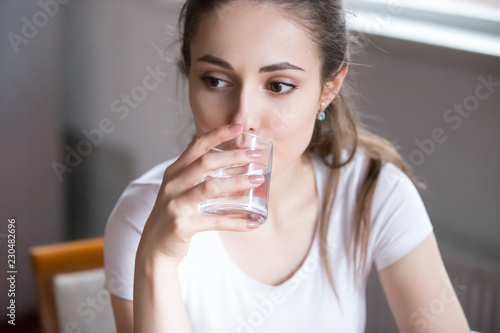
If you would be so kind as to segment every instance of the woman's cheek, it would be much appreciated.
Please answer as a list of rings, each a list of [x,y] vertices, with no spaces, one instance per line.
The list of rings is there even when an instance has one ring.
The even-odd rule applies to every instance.
[[[214,100],[212,96],[201,93],[193,93],[190,97],[190,103],[194,119],[198,134],[202,134],[221,126],[228,124],[229,118],[226,113],[224,105],[219,105],[221,104],[218,100]]]
[[[296,136],[301,136],[301,132],[306,134],[312,130],[314,126],[314,110],[314,106],[307,105],[311,103],[301,103],[297,101],[297,103],[291,103],[285,106],[278,107],[274,109],[273,115],[269,120],[269,129],[276,137],[286,137],[291,135]]]
[[[300,156],[309,144],[313,133],[315,121],[315,117],[314,106],[304,105],[296,105],[287,109],[287,112],[281,113],[279,117],[274,117],[270,119],[269,128],[267,135],[275,144],[275,154],[277,158],[290,161]]]

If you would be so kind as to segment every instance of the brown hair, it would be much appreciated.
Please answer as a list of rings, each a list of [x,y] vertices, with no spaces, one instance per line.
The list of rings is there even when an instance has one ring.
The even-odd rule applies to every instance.
[[[330,217],[335,199],[341,168],[352,160],[359,146],[369,159],[367,170],[357,200],[351,232],[351,236],[348,250],[352,253],[352,261],[354,269],[354,276],[361,273],[366,264],[370,229],[371,204],[379,175],[384,163],[393,163],[409,176],[408,169],[396,148],[388,141],[369,132],[354,115],[347,93],[348,87],[344,84],[339,93],[326,110],[326,121],[316,122],[312,138],[306,151],[318,154],[326,165],[332,169],[326,188],[330,189],[322,204],[319,232],[321,260],[325,268],[329,282],[335,294],[337,294],[328,257],[327,239]],[[345,13],[341,0],[245,0],[273,5],[287,13],[308,31],[316,46],[321,60],[322,84],[326,83],[336,77],[351,61],[350,54],[358,40],[347,31]],[[181,60],[178,66],[184,74],[190,69],[190,44],[201,16],[212,13],[237,0],[188,0],[182,7],[179,23],[181,34]],[[349,152],[348,158],[342,162],[341,153],[344,148]],[[328,160],[329,155],[332,159],[331,164]],[[421,185],[415,181],[415,185]]]

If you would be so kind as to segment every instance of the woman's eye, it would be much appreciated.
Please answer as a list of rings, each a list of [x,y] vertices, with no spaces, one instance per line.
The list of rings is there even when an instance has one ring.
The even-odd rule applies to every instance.
[[[228,82],[214,77],[204,77],[203,80],[209,87],[214,88],[220,88],[228,86],[229,84]]]
[[[281,82],[274,82],[269,84],[269,88],[272,92],[277,93],[289,93],[293,91],[296,87],[295,85],[285,83]]]

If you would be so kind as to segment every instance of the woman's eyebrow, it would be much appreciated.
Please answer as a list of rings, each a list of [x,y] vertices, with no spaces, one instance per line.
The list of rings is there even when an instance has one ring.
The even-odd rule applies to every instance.
[[[268,66],[262,67],[259,71],[259,73],[263,73],[270,72],[288,70],[297,70],[304,71],[303,69],[288,62],[280,62],[282,63],[273,64]]]
[[[289,70],[297,70],[304,71],[303,69],[288,62],[282,62],[262,67],[259,71],[259,73],[265,73],[278,71]],[[223,68],[229,70],[234,71],[233,67],[227,62],[215,56],[211,55],[206,55],[198,59],[198,61],[206,62]]]
[[[217,57],[210,55],[206,55],[198,59],[198,61],[206,62],[223,68],[226,69],[234,71],[233,67],[227,62]]]

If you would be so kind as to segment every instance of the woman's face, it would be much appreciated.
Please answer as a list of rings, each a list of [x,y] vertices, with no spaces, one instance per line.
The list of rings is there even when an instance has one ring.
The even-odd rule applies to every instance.
[[[201,134],[226,124],[242,124],[244,131],[268,137],[274,144],[273,168],[281,169],[292,163],[303,154],[311,139],[318,110],[320,106],[322,90],[320,72],[321,63],[315,52],[315,46],[306,31],[287,17],[284,13],[271,6],[252,4],[242,1],[237,1],[203,18],[200,22],[191,43],[191,62],[188,74],[190,105],[192,109],[197,133]]]

